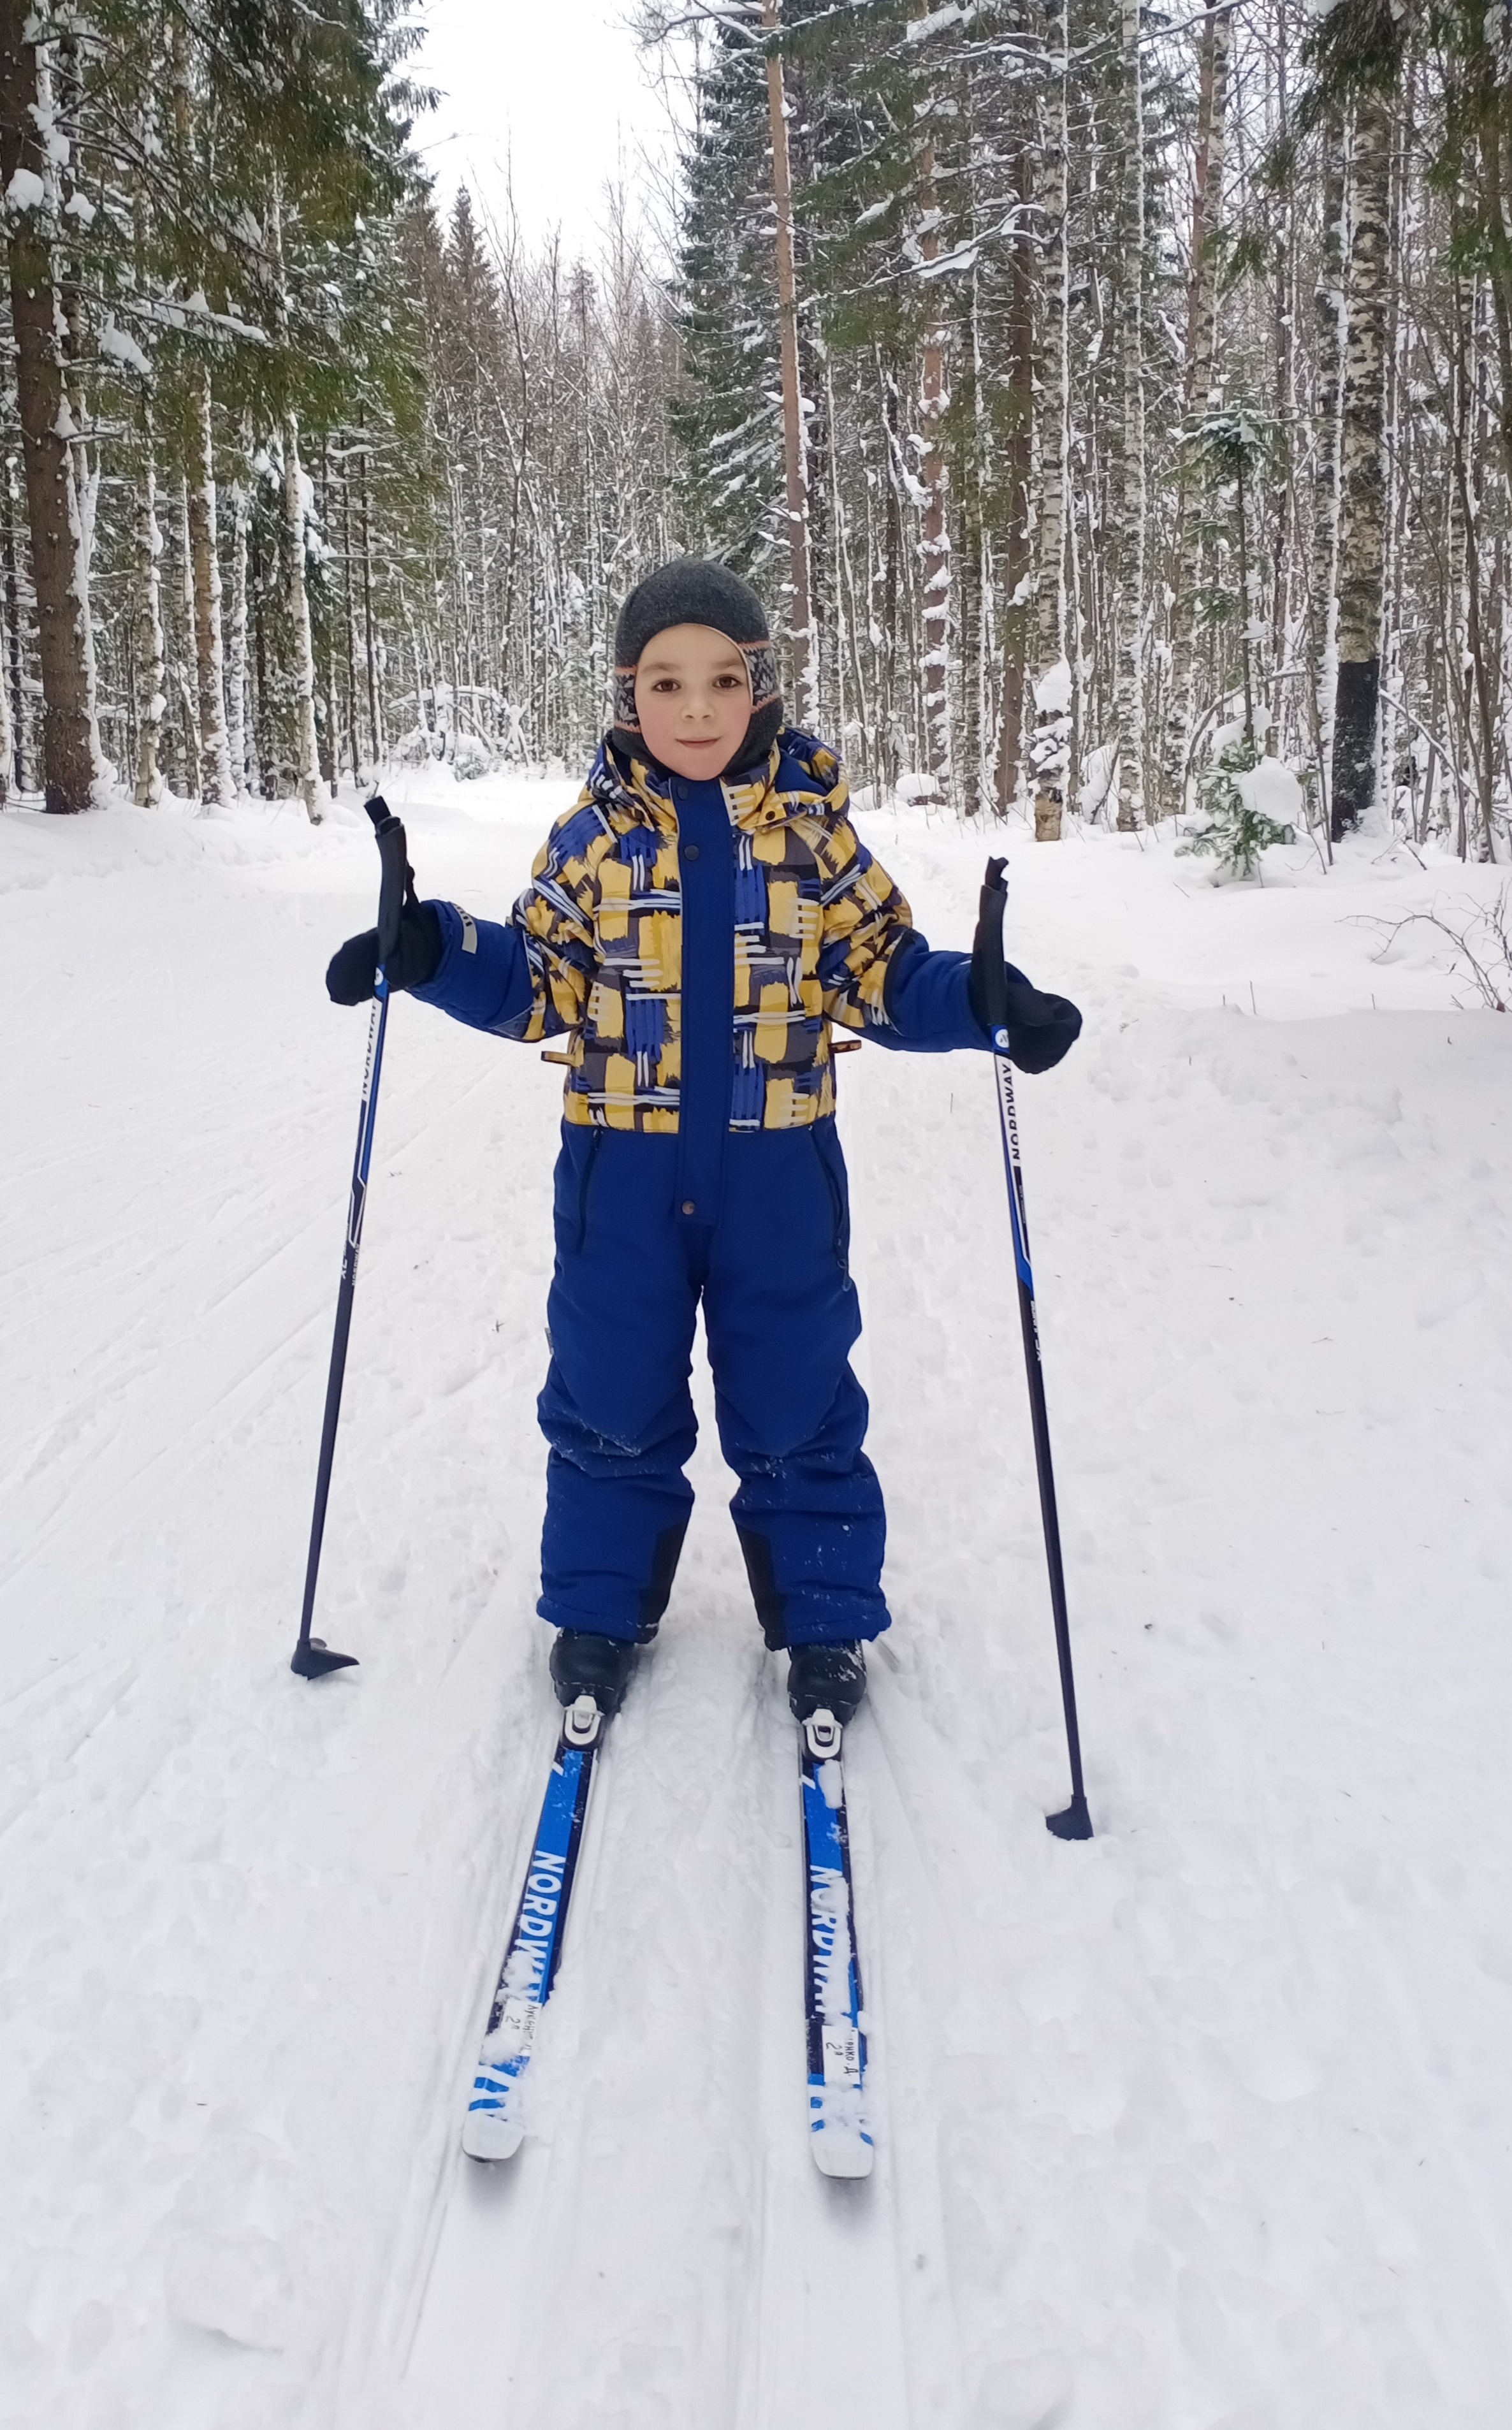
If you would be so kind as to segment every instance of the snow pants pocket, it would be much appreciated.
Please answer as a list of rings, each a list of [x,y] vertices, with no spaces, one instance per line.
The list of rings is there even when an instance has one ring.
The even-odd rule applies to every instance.
[[[848,1279],[851,1228],[847,1172],[836,1127],[832,1121],[814,1124],[808,1133],[826,1186],[833,1218],[833,1241],[836,1257],[842,1274]]]
[[[591,1182],[605,1135],[601,1129],[564,1123],[554,1178],[554,1225],[557,1251],[572,1256],[580,1256],[586,1243]]]

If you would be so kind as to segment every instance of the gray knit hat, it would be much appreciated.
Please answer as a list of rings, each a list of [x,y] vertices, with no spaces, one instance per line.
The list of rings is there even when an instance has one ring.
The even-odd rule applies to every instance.
[[[626,596],[617,622],[614,645],[614,720],[611,738],[623,750],[645,752],[635,703],[635,672],[641,654],[657,633],[683,623],[702,624],[723,633],[739,647],[746,658],[752,684],[753,710],[744,738],[730,763],[731,770],[749,766],[765,757],[783,724],[783,706],[766,615],[755,591],[726,567],[713,560],[684,558],[673,560],[647,576]]]

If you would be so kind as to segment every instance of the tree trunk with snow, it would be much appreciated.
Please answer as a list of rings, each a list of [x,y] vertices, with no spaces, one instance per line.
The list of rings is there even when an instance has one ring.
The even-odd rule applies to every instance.
[[[75,813],[91,806],[95,772],[95,744],[91,710],[88,596],[80,584],[80,543],[53,258],[54,215],[49,203],[50,166],[40,131],[49,115],[34,21],[20,0],[0,0],[0,188],[5,191],[10,303],[38,624],[43,706],[42,753],[44,802],[49,812]]]
[[[1350,163],[1350,253],[1344,371],[1340,420],[1340,477],[1338,557],[1338,654],[1332,757],[1332,825],[1334,840],[1356,826],[1373,796],[1385,549],[1386,491],[1383,441],[1392,121],[1390,97],[1370,89],[1358,94]]]
[[[327,795],[321,779],[314,704],[315,675],[306,572],[306,510],[296,417],[291,410],[285,415],[282,426],[284,503],[288,535],[289,569],[288,606],[293,641],[292,679],[294,691],[297,785],[311,824],[321,823]]]
[[[1035,539],[1032,519],[1035,447],[1035,259],[1036,161],[1026,141],[1017,150],[1014,187],[1018,211],[1011,257],[1007,381],[1012,412],[1007,443],[1007,527],[1003,542],[1004,599],[1000,631],[1002,688],[994,790],[996,810],[1005,816],[1019,793],[1023,770],[1026,677],[1036,623],[1034,603]],[[974,671],[968,664],[967,680],[974,680]],[[986,384],[979,372],[977,395]]]
[[[800,375],[790,172],[783,63],[776,41],[779,0],[763,0],[762,25],[768,40],[766,69],[775,228],[774,232],[784,438],[785,497],[788,541],[789,622],[796,718],[806,731],[817,722],[807,466]]]
[[[1276,757],[1285,757],[1284,738],[1288,722],[1295,731],[1295,693],[1284,677],[1293,648],[1292,601],[1294,562],[1297,536],[1296,497],[1290,465],[1283,458],[1277,465],[1272,499],[1273,533],[1271,615],[1271,690],[1267,748]],[[1290,183],[1277,197],[1278,221],[1273,259],[1272,316],[1274,358],[1273,421],[1278,431],[1295,431],[1299,425],[1296,371],[1299,332],[1297,323],[1297,197]],[[1286,14],[1279,10],[1275,23],[1276,127],[1277,141],[1285,145],[1290,139],[1290,114],[1288,33]]]
[[[1337,666],[1338,603],[1337,598],[1344,308],[1344,258],[1348,196],[1346,128],[1339,111],[1330,110],[1320,126],[1322,175],[1321,238],[1314,299],[1314,407],[1311,491],[1311,528],[1307,627],[1318,755],[1322,783],[1329,785]]]
[[[154,426],[149,406],[142,408],[141,452],[137,470],[134,527],[135,657],[137,739],[132,798],[140,807],[151,807],[160,800],[164,785],[158,764],[158,745],[165,707],[165,657],[160,589],[161,531],[158,522]]]
[[[1209,0],[1204,22],[1200,63],[1183,408],[1184,426],[1213,402],[1220,250],[1217,239],[1222,196],[1231,16],[1227,0]],[[1191,466],[1185,465],[1177,486],[1175,558],[1171,580],[1170,658],[1167,677],[1159,809],[1172,817],[1183,810],[1192,724],[1193,636],[1202,560],[1203,494]]]
[[[1069,297],[1069,152],[1066,73],[1062,69],[1052,131],[1044,147],[1043,197],[1050,224],[1043,290],[1043,334],[1038,388],[1038,511],[1036,524],[1035,666],[1035,727],[1032,750],[1036,841],[1060,841],[1068,774],[1068,724],[1072,708],[1071,670],[1066,660],[1064,561],[1070,408],[1068,325]],[[1068,41],[1064,10],[1060,29],[1063,46]]]
[[[1460,594],[1456,619],[1463,634],[1457,675],[1453,677],[1462,754],[1473,783],[1484,858],[1498,860],[1495,814],[1498,750],[1498,694],[1499,653],[1487,635],[1482,543],[1472,474],[1473,459],[1484,454],[1474,424],[1478,405],[1473,327],[1479,298],[1475,280],[1455,281],[1455,313],[1453,332],[1454,415],[1451,435],[1455,532],[1454,556]],[[1468,857],[1469,839],[1461,785],[1461,857]]]
[[[1139,0],[1122,0],[1121,20],[1124,153],[1122,168],[1119,331],[1122,387],[1122,404],[1118,493],[1115,723],[1118,761],[1118,828],[1130,832],[1143,824],[1143,641],[1147,508],[1143,344],[1146,190],[1143,90]]]
[[[7,661],[2,679],[8,683],[14,784],[18,791],[25,789],[29,740],[21,626],[21,607],[16,547],[17,497],[13,458],[7,457],[3,469],[3,487],[0,491],[0,543],[3,547]]]
[[[239,797],[248,790],[247,720],[248,546],[249,497],[246,482],[240,476],[231,488],[232,524],[232,584],[226,677],[227,745],[234,791]]]
[[[8,800],[12,787],[14,750],[8,702],[8,688],[0,666],[0,808]],[[4,615],[0,612],[0,660],[3,660],[8,638]]]
[[[206,806],[229,804],[235,791],[226,724],[222,607],[223,591],[218,552],[217,496],[213,467],[210,381],[208,366],[194,365],[188,383],[188,468],[187,501],[200,746],[200,792]]]
[[[361,537],[364,645],[370,746],[373,780],[375,784],[387,749],[377,675],[377,652],[373,604],[372,558],[372,521],[369,490],[368,452],[365,432],[361,461],[360,519]]]
[[[939,280],[928,276],[929,267],[939,259],[941,213],[939,202],[935,143],[926,120],[915,149],[915,242],[923,275],[926,318],[919,355],[919,483],[922,491],[920,549],[922,630],[922,708],[926,767],[947,795],[953,780],[949,679],[952,562],[942,422],[948,404],[943,302]],[[927,10],[914,8],[909,22],[922,20]]]
[[[922,638],[922,724],[926,766],[947,795],[952,783],[952,748],[949,687],[952,559],[947,494],[947,475],[940,431],[946,402],[944,330],[937,321],[926,333],[921,358],[920,411],[922,453],[920,472],[924,496],[920,547]],[[938,238],[931,234],[921,241],[938,254]]]
[[[180,698],[184,744],[184,791],[187,798],[200,797],[202,785],[202,748],[197,672],[192,536],[191,524],[188,480],[180,477],[178,506],[182,655],[177,657],[176,674]]]

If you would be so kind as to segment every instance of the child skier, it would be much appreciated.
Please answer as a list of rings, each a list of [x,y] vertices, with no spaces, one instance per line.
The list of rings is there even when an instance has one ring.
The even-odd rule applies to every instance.
[[[846,781],[832,752],[784,723],[766,618],[751,589],[719,563],[684,558],[649,575],[627,597],[616,626],[614,718],[577,804],[556,823],[511,916],[500,925],[439,901],[407,907],[387,978],[468,1024],[527,1044],[562,1038],[571,1055],[555,1190],[556,1268],[547,1307],[552,1359],[537,1409],[549,1447],[540,1614],[557,1629],[550,1672],[563,1706],[588,1692],[610,1715],[666,1607],[693,1498],[683,1471],[696,1440],[689,1380],[696,1308],[703,1304],[723,1452],[740,1481],[731,1506],[766,1643],[789,1654],[789,1700],[800,1722],[824,1707],[847,1723],[865,1691],[863,1646],[890,1624],[880,1584],[886,1523],[878,1479],[863,1450],[869,1406],[847,1360],[862,1323],[848,1268],[848,1181],[836,1130],[831,1026],[902,1050],[987,1049],[985,974],[966,954],[930,950],[897,890],[848,824]],[[1080,1033],[1080,1013],[1008,969],[1011,1058],[1028,1073],[1055,1065]],[[357,1005],[374,993],[376,930],[343,943],[326,974],[333,1001]]]

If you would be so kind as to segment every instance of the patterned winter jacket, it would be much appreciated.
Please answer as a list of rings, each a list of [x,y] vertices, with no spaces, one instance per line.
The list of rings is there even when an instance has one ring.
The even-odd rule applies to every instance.
[[[734,1068],[732,1130],[805,1128],[835,1111],[830,1024],[859,1032],[889,1027],[883,991],[890,960],[913,932],[908,906],[847,820],[848,788],[837,757],[820,741],[786,730],[762,769],[722,784],[735,840]],[[495,1024],[497,1033],[530,1042],[565,1038],[571,1058],[563,1112],[570,1123],[648,1132],[677,1131],[682,1037],[682,948],[677,817],[666,777],[606,741],[577,804],[556,823],[513,915],[530,970],[530,1006]]]

